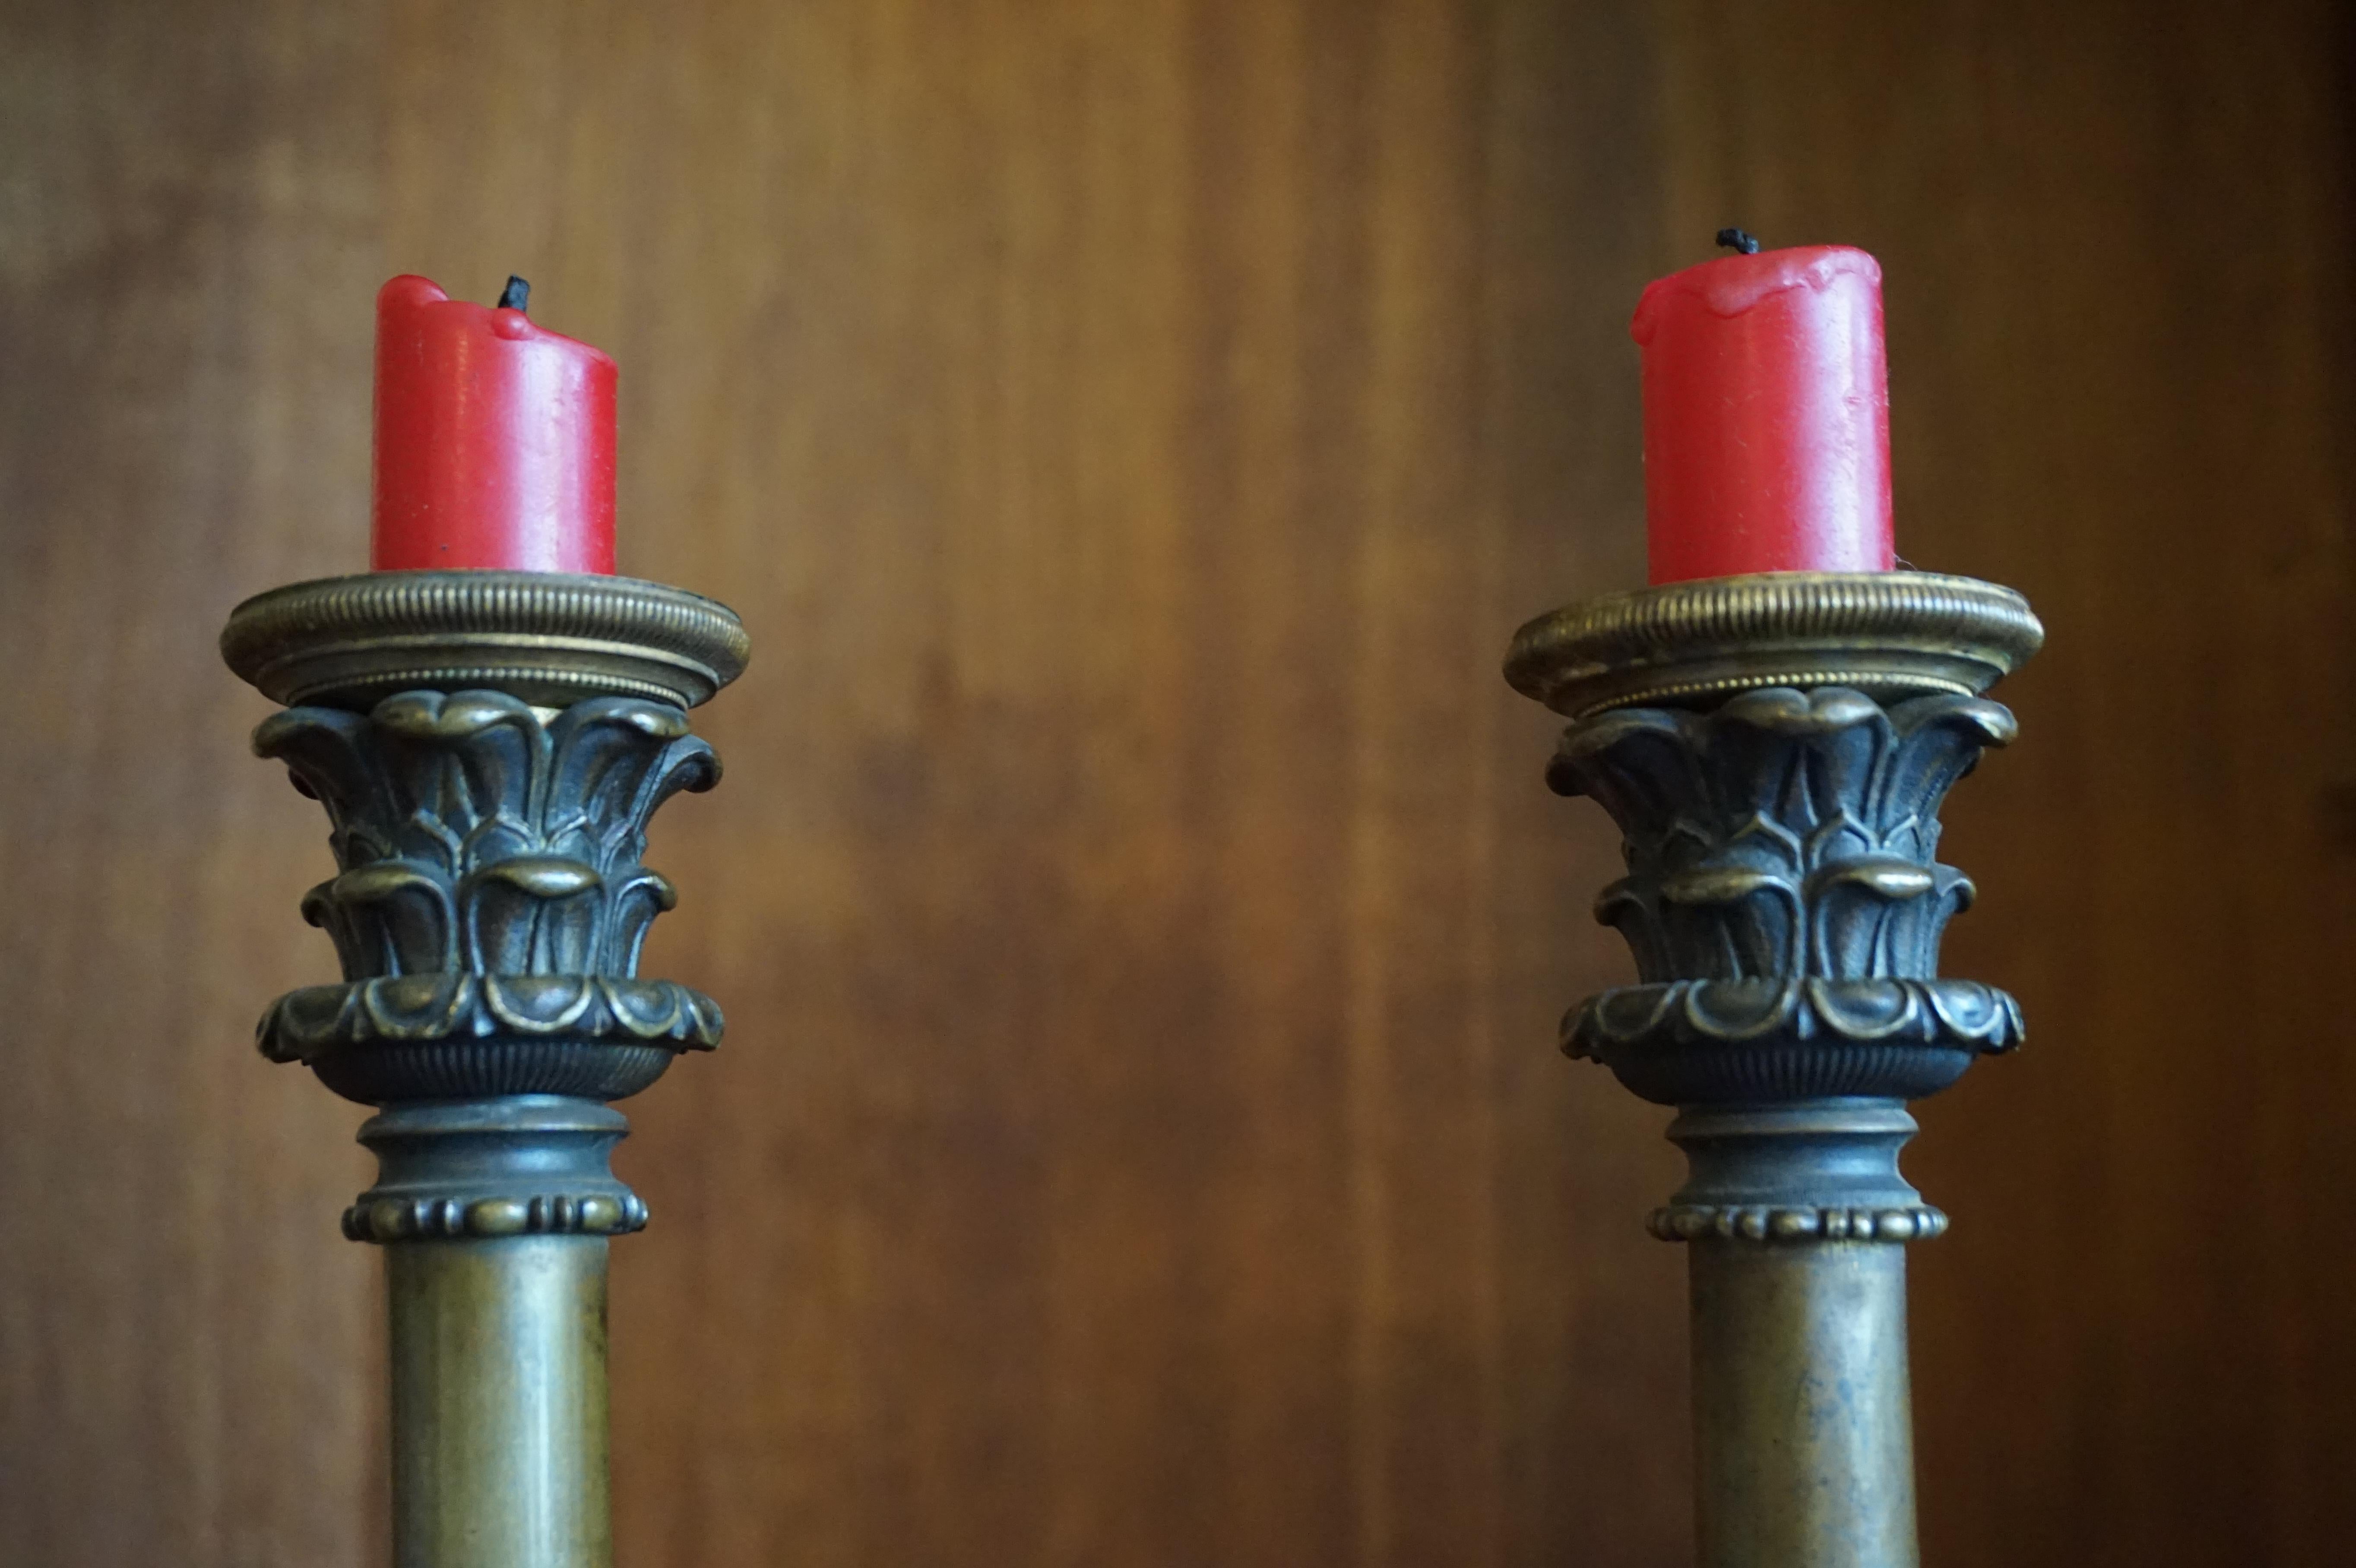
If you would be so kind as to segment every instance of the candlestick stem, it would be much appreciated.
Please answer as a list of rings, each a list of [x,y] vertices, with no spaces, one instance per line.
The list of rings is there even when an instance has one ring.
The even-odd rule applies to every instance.
[[[1572,719],[1547,773],[1557,792],[1594,797],[1622,832],[1628,875],[1603,890],[1596,912],[1630,942],[1638,980],[1580,1003],[1564,1021],[1565,1048],[1606,1065],[1640,1097],[1680,1109],[1668,1133],[1688,1157],[1688,1181],[1649,1221],[1659,1238],[1689,1243],[1698,1557],[1704,1568],[1912,1568],[1917,1563],[1902,1243],[1940,1235],[1947,1222],[1899,1174],[1898,1152],[1916,1128],[1905,1104],[1950,1085],[1979,1054],[2010,1050],[2020,1039],[2019,1009],[2000,990],[1936,975],[1943,927],[1973,899],[1969,880],[1936,859],[1939,806],[1948,788],[2014,731],[2009,713],[1979,695],[2036,650],[2043,633],[2018,594],[1982,582],[1912,573],[1783,573],[1682,582],[1571,607],[1523,627],[1506,667],[1513,685]]]
[[[1719,1239],[1696,1243],[1689,1255],[1695,1426],[1697,1561],[1706,1568],[1915,1568],[1917,1558],[1903,1248],[1866,1242],[1781,1249]]]
[[[671,588],[605,576],[459,571],[376,574],[282,588],[240,605],[221,640],[230,667],[288,708],[259,727],[253,743],[328,810],[338,874],[304,898],[303,914],[334,939],[344,979],[295,990],[270,1006],[257,1032],[266,1058],[305,1063],[337,1093],[381,1108],[359,1131],[380,1174],[342,1216],[345,1235],[387,1248],[394,1559],[397,1568],[610,1568],[605,1296],[608,1239],[644,1226],[648,1211],[607,1164],[628,1123],[610,1104],[648,1086],[680,1053],[717,1045],[722,1019],[709,997],[636,973],[647,928],[677,895],[642,859],[649,818],[671,795],[716,784],[719,763],[685,716],[743,668],[743,628],[724,607]]]
[[[611,1568],[605,1317],[608,1243],[604,1237],[555,1235],[498,1240],[419,1242],[388,1248],[386,1260],[391,1372],[393,1563],[404,1568]]]

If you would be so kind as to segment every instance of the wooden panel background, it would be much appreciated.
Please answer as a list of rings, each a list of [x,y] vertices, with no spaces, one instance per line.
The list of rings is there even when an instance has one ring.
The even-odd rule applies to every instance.
[[[2049,617],[2052,650],[2009,690],[2028,735],[1958,795],[1949,848],[1986,892],[1949,962],[2022,995],[2037,1040],[1931,1106],[1912,1171],[1959,1225],[1915,1260],[1925,1552],[1934,1565],[2320,1563],[2345,1534],[2333,1493],[2356,1462],[2345,1213],[2356,767],[2348,722],[2342,24],[2326,5],[1380,3],[31,4],[0,10],[0,1542],[28,1566],[355,1564],[381,1560],[375,1260],[332,1230],[364,1170],[349,1108],[241,1043],[262,1001],[328,965],[294,905],[326,863],[313,811],[241,748],[263,705],[216,666],[209,641],[237,597],[363,559],[370,292],[398,269],[481,296],[521,271],[543,321],[609,347],[624,364],[624,567],[730,599],[756,635],[755,670],[707,715],[730,781],[668,811],[655,848],[685,893],[649,960],[729,1006],[730,1042],[639,1100],[624,1164],[658,1214],[616,1257],[616,1498],[623,1561],[641,1565],[1671,1564],[1687,1552],[1680,1260],[1635,1224],[1676,1177],[1659,1115],[1549,1051],[1554,1013],[1625,965],[1585,912],[1614,855],[1601,819],[1540,789],[1550,725],[1494,675],[1519,618],[1641,572],[1632,302],[1722,223],[1869,245],[1888,267],[1902,548],[1913,560],[2019,584]]]

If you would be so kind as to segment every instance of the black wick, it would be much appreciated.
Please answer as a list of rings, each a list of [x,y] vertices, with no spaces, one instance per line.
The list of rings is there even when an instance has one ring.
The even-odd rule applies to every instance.
[[[1719,229],[1716,234],[1715,242],[1717,246],[1733,250],[1744,254],[1754,254],[1761,249],[1761,242],[1757,238],[1740,228],[1730,227]]]
[[[498,308],[527,312],[530,286],[528,281],[519,276],[509,275],[498,303]],[[1751,247],[1756,249],[1755,240]]]

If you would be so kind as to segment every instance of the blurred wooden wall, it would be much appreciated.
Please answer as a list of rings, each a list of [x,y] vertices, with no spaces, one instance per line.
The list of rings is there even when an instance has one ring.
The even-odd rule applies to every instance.
[[[210,639],[238,597],[364,560],[371,291],[403,269],[481,298],[522,272],[542,321],[609,347],[624,364],[624,567],[727,598],[757,638],[754,671],[707,714],[729,781],[665,815],[655,856],[685,891],[648,963],[724,1000],[731,1038],[637,1102],[625,1167],[658,1216],[615,1260],[616,1488],[627,1564],[1281,1568],[1676,1563],[1687,1552],[1681,1260],[1638,1228],[1676,1174],[1656,1113],[1551,1051],[1554,1015],[1626,964],[1586,912],[1616,852],[1600,815],[1542,792],[1551,725],[1495,675],[1518,620],[1642,571],[1633,300],[1725,224],[1874,249],[1887,267],[1902,551],[2029,591],[2054,642],[2008,692],[2027,735],[1958,794],[1948,849],[1984,889],[1948,967],[2019,991],[2035,1040],[1930,1107],[1912,1170],[1957,1230],[1914,1254],[1922,1512],[1932,1565],[2321,1563],[2345,1539],[2335,1491],[2356,1461],[2347,1263],[2356,786],[2347,677],[2347,223],[2340,21],[2323,4],[1641,5],[1232,0],[1174,4],[4,4],[0,30],[0,1556],[32,1568],[381,1562],[376,1260],[336,1237],[360,1114],[245,1045],[262,1003],[330,965],[294,903],[327,864],[316,813],[242,748],[264,705],[217,666]]]

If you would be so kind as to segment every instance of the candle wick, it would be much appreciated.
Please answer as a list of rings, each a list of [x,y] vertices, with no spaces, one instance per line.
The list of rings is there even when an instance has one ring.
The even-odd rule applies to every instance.
[[[1719,230],[1715,238],[1716,245],[1748,254],[1757,253],[1761,247],[1761,242],[1757,238],[1740,228],[1730,227]]]
[[[498,302],[498,308],[527,312],[530,285],[526,280],[519,276],[510,275]]]

